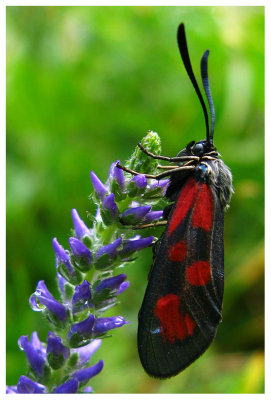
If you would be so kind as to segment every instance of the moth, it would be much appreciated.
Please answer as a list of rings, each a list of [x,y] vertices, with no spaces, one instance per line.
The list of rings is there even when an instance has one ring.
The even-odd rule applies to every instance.
[[[209,106],[210,122],[206,106],[192,69],[186,39],[184,24],[180,24],[177,34],[177,41],[184,66],[200,101],[204,115],[206,128],[206,138],[197,142],[192,141],[173,158],[160,156],[150,153],[139,144],[140,149],[151,157],[168,161],[170,165],[165,172],[155,176],[145,175],[157,179],[169,176],[170,182],[166,192],[166,198],[171,202],[164,210],[164,218],[167,222],[163,234],[153,247],[153,263],[149,274],[147,287],[138,318],[138,349],[141,362],[148,375],[158,378],[167,378],[178,374],[203,354],[213,340],[222,316],[222,306],[224,286],[224,245],[223,241],[224,219],[224,211],[228,208],[233,192],[231,172],[222,160],[213,142],[215,118],[215,111],[208,78],[208,62],[209,50],[205,51],[201,59],[201,74],[202,82]]]

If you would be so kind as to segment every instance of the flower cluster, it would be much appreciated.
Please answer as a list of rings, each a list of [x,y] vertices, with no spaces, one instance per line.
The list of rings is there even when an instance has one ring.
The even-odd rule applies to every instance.
[[[106,185],[101,181],[95,173],[91,172],[90,176],[94,191],[92,198],[98,208],[90,228],[81,218],[76,210],[72,209],[73,233],[69,240],[69,250],[65,250],[55,237],[52,242],[56,260],[56,270],[59,293],[59,300],[51,294],[43,280],[39,281],[35,291],[28,300],[33,311],[40,311],[48,319],[50,326],[46,344],[40,341],[36,332],[32,333],[30,340],[25,336],[21,336],[18,342],[20,349],[24,351],[29,365],[28,376],[21,375],[16,386],[7,386],[7,393],[76,393],[91,392],[92,388],[88,384],[89,379],[98,374],[104,368],[102,359],[97,364],[89,366],[91,357],[101,344],[101,339],[107,335],[110,330],[120,327],[128,323],[122,316],[103,317],[104,312],[115,305],[119,295],[130,286],[124,273],[116,273],[117,269],[136,259],[138,251],[152,245],[155,238],[151,236],[143,238],[139,235],[134,235],[134,227],[158,221],[164,212],[151,209],[164,194],[169,180],[147,180],[142,172],[153,173],[157,166],[157,161],[148,157],[137,148],[125,166],[135,170],[140,174],[133,176],[124,172],[118,166],[119,161],[112,163]],[[160,153],[160,139],[156,133],[150,131],[141,143],[151,152]]]

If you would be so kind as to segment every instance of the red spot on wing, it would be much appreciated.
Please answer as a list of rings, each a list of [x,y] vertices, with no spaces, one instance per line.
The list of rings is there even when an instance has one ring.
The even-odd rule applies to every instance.
[[[155,307],[154,312],[160,321],[161,325],[161,332],[164,339],[172,343],[177,339],[179,340],[183,340],[189,336],[192,336],[194,329],[196,325],[194,320],[187,313],[183,315],[180,312],[180,299],[177,295],[173,294],[167,294],[158,300]]]
[[[203,183],[201,186],[201,188],[195,204],[192,216],[192,224],[194,228],[201,228],[208,231],[212,228],[213,220],[213,210],[214,212],[213,196],[210,188],[207,184]]]
[[[204,286],[211,278],[211,270],[209,262],[205,261],[196,261],[190,266],[186,269],[186,278],[188,282],[192,285],[199,286]]]
[[[170,246],[168,252],[169,259],[174,262],[180,262],[184,260],[186,256],[186,243],[183,241],[178,241],[174,246]]]
[[[184,186],[179,195],[169,226],[169,235],[174,231],[181,222],[184,219],[196,198],[199,189],[199,185],[198,184],[193,177],[191,177]]]

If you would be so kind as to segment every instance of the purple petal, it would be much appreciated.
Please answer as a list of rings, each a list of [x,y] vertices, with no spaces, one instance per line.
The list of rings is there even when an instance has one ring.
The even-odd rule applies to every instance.
[[[84,280],[82,284],[75,287],[75,291],[73,296],[72,299],[72,308],[74,313],[78,312],[86,308],[90,307],[91,303],[90,301],[91,299],[90,283],[86,280]]]
[[[96,193],[100,199],[102,201],[108,192],[107,188],[106,187],[100,180],[92,170],[90,174],[92,184],[94,189]]]
[[[39,339],[38,335],[36,331],[34,331],[31,335],[30,342],[34,349],[42,355],[45,360],[46,354],[46,349],[44,345],[43,345]]]
[[[93,388],[90,386],[88,386],[84,388],[83,391],[85,393],[93,393]]]
[[[77,333],[81,335],[85,335],[86,337],[90,337],[92,332],[92,330],[94,323],[95,319],[93,315],[91,314],[90,313],[89,317],[82,321],[73,325],[72,326],[68,334],[68,338],[70,339],[75,333]]]
[[[147,179],[144,174],[139,174],[132,178],[130,182],[134,182],[137,187],[141,189],[145,188],[147,185]]]
[[[63,365],[68,358],[69,356],[69,351],[68,347],[64,346],[62,343],[62,339],[51,332],[49,330],[47,340],[47,358],[51,367],[54,369],[57,369],[63,366]]]
[[[79,240],[76,238],[70,237],[69,239],[69,243],[73,254],[76,260],[84,265],[91,265],[92,261],[92,254],[90,250]]]
[[[106,289],[112,289],[110,290],[118,289],[119,287],[124,281],[127,277],[125,274],[119,274],[119,275],[102,280],[97,286],[96,285],[95,291],[100,291]]]
[[[91,357],[101,345],[102,341],[101,339],[93,339],[88,345],[74,349],[71,350],[71,353],[77,353],[79,357],[76,367],[80,367],[87,363],[90,359]]]
[[[93,331],[97,334],[103,333],[109,330],[117,328],[123,326],[123,325],[128,323],[123,317],[119,316],[112,316],[114,317],[100,318],[96,318],[94,326]]]
[[[39,281],[36,290],[30,298],[29,300],[31,308],[35,311],[42,311],[42,308],[41,308],[39,303],[47,307],[47,308],[57,319],[62,321],[65,320],[66,316],[66,308],[54,298],[48,290],[44,282],[45,281]]]
[[[24,351],[28,361],[32,369],[41,377],[42,377],[45,363],[45,358],[43,354],[39,351],[29,342],[28,337],[29,336],[24,335],[19,338],[18,343],[20,349]]]
[[[55,389],[53,393],[64,394],[73,393],[77,393],[78,387],[79,384],[77,379],[70,379],[63,384],[59,386]]]
[[[125,180],[123,172],[123,170],[117,167],[116,166],[117,163],[120,163],[120,159],[119,161],[118,159],[116,163],[112,163],[110,168],[109,179],[111,178],[115,180],[121,189],[123,190],[125,185]]]
[[[17,393],[30,393],[28,394],[36,393],[43,394],[45,390],[46,389],[44,385],[38,383],[23,375],[21,376],[20,377],[17,386]]]
[[[17,392],[17,386],[15,385],[8,386],[7,384],[6,389],[6,394],[16,394]]]
[[[151,190],[154,190],[158,188],[160,188],[164,190],[165,190],[170,181],[169,179],[166,179],[162,180],[152,180],[149,186],[150,191]]]
[[[122,283],[119,287],[117,294],[118,295],[125,291],[130,285],[130,282],[128,281],[126,281]]]
[[[78,239],[80,239],[84,237],[85,236],[90,236],[90,231],[89,229],[82,220],[79,216],[76,210],[77,209],[72,209],[72,216],[74,227],[75,232]]]
[[[152,221],[160,219],[163,215],[163,211],[161,210],[157,211],[151,211],[147,214],[146,215],[144,218],[144,222],[152,222]]]
[[[151,206],[138,206],[140,207],[135,207],[126,209],[121,215],[120,213],[120,221],[124,224],[135,224],[141,221],[150,210],[151,208]]]
[[[137,251],[142,249],[151,245],[154,239],[154,236],[150,236],[150,237],[143,238],[135,240],[128,240],[124,243],[122,251],[120,252],[123,256],[124,255],[128,253]]]
[[[118,214],[118,208],[116,203],[115,202],[114,198],[114,194],[112,193],[106,197],[105,198],[102,205],[105,210],[108,211],[113,219],[117,219],[116,218]]]
[[[70,261],[70,257],[69,256],[64,249],[58,242],[56,238],[55,237],[52,241],[53,247],[58,265],[63,263],[65,266],[69,274],[73,276],[74,274],[74,269]]]
[[[106,254],[111,257],[112,256],[116,254],[116,251],[120,244],[121,244],[122,240],[122,239],[120,236],[117,240],[110,244],[106,245],[102,247],[96,252],[95,257],[97,259],[103,255]]]
[[[86,368],[80,370],[75,372],[72,376],[80,382],[86,384],[89,379],[100,373],[103,368],[103,362],[101,359],[98,363],[90,367]]]

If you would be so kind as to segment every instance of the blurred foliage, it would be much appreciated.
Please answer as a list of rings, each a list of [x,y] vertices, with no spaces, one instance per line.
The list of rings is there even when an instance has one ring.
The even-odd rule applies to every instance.
[[[46,339],[48,327],[39,314],[32,312],[28,306],[28,297],[34,290],[38,280],[43,279],[52,292],[56,295],[54,257],[50,240],[55,236],[67,249],[71,223],[70,211],[74,206],[86,222],[86,210],[93,212],[86,198],[92,190],[88,172],[93,169],[102,180],[106,180],[111,162],[126,159],[148,129],[156,130],[162,138],[163,154],[173,156],[190,141],[204,139],[205,131],[202,110],[181,62],[176,42],[176,32],[179,22],[185,22],[190,54],[195,73],[199,77],[199,60],[206,48],[210,48],[209,73],[216,110],[215,144],[232,170],[236,192],[225,218],[225,290],[223,320],[214,343],[204,355],[180,375],[166,381],[154,380],[146,375],[139,362],[136,343],[137,315],[143,297],[152,256],[149,249],[142,252],[138,261],[124,269],[131,283],[129,290],[122,295],[121,304],[110,312],[115,315],[122,315],[132,322],[104,341],[94,360],[104,358],[104,371],[90,382],[97,393],[262,393],[264,389],[264,7],[22,7],[7,7],[7,337],[7,384],[16,384],[20,375],[25,372],[25,358],[16,345],[19,336],[37,330],[42,340]],[[159,236],[161,229],[154,233]]]

